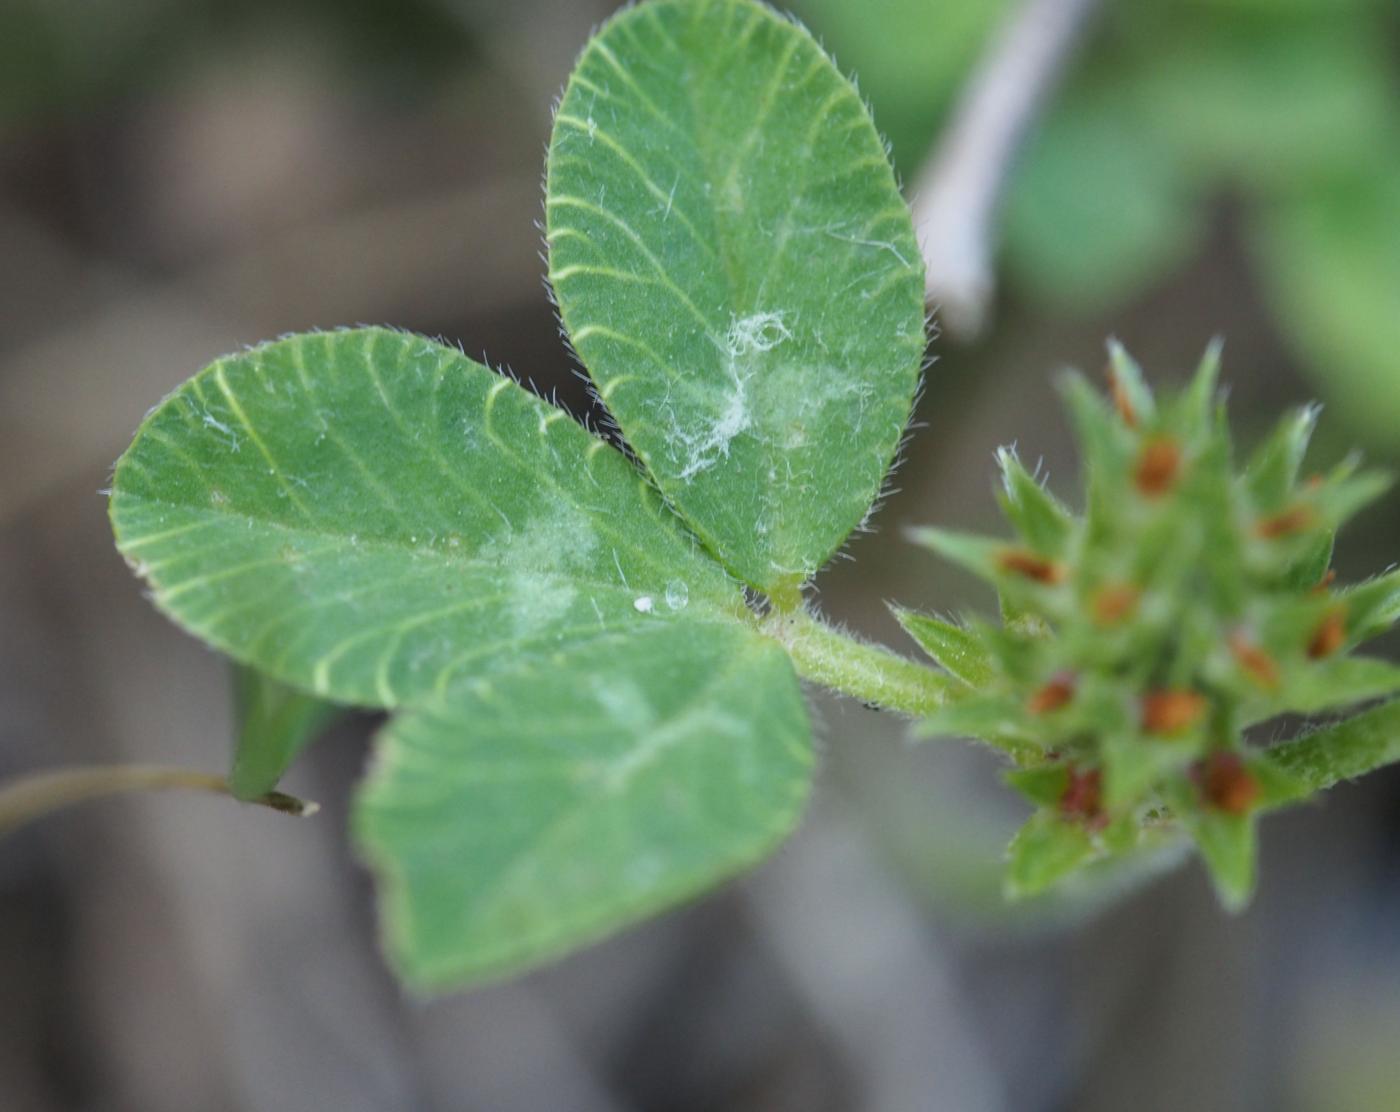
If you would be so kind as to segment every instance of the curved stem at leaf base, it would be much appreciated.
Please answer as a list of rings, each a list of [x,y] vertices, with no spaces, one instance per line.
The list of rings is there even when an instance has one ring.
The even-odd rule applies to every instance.
[[[228,780],[223,775],[176,767],[141,765],[91,766],[43,771],[20,777],[0,786],[0,839],[28,823],[73,804],[137,791],[184,789],[231,796]],[[310,816],[320,809],[318,804],[275,791],[244,801],[298,817]]]
[[[761,622],[760,629],[786,647],[800,677],[876,707],[916,718],[928,715],[942,706],[960,683],[955,678],[910,660],[880,646],[867,643],[824,623],[806,610],[776,610]]]

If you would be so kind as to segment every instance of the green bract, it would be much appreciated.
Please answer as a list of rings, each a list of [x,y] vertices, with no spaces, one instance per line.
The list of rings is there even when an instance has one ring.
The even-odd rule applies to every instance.
[[[1400,572],[1349,589],[1335,586],[1329,569],[1335,530],[1388,486],[1389,479],[1346,462],[1328,474],[1303,478],[1300,469],[1317,414],[1311,407],[1289,415],[1239,471],[1216,390],[1217,354],[1209,352],[1189,389],[1160,403],[1125,352],[1113,347],[1111,404],[1074,376],[1065,389],[1084,454],[1087,497],[1082,517],[1062,506],[1007,450],[1001,454],[1003,508],[1017,536],[1009,542],[926,528],[916,535],[923,544],[992,581],[1002,599],[1003,622],[957,625],[899,611],[909,634],[965,683],[923,727],[925,733],[974,735],[1008,752],[1017,764],[1006,779],[1041,809],[1012,844],[1007,889],[1016,896],[1038,892],[1091,860],[1133,852],[1179,825],[1193,836],[1227,904],[1241,906],[1253,888],[1253,815],[1355,774],[1397,748],[1377,730],[1400,721],[1395,705],[1277,750],[1246,745],[1248,727],[1285,714],[1327,712],[1400,691],[1400,667],[1349,653],[1360,643],[1390,626],[1400,606]]]
[[[1007,778],[1041,808],[1012,846],[1011,890],[1034,892],[1086,862],[1192,833],[1232,902],[1249,891],[1254,813],[1399,757],[1396,703],[1263,753],[1244,748],[1243,729],[1285,711],[1313,713],[1400,689],[1400,671],[1346,653],[1400,615],[1400,578],[1340,590],[1324,582],[1333,530],[1382,485],[1345,467],[1312,486],[1297,479],[1313,412],[1295,415],[1236,476],[1209,363],[1190,391],[1160,407],[1121,354],[1116,414],[1080,383],[1069,392],[1088,460],[1088,512],[1074,516],[1005,453],[1003,502],[1020,536],[1013,543],[929,530],[922,539],[997,583],[1003,620],[962,626],[900,611],[899,618],[946,672],[853,640],[803,606],[801,588],[872,510],[908,419],[924,345],[921,259],[883,147],[860,98],[805,31],[750,0],[647,0],[610,21],[585,50],[560,104],[550,148],[546,200],[550,274],[565,327],[631,454],[507,378],[437,342],[382,328],[296,336],[214,362],[155,408],[116,467],[110,510],[118,546],[171,618],[238,662],[239,735],[230,786],[243,799],[264,797],[338,704],[391,709],[352,815],[356,844],[380,877],[386,947],[405,979],[423,989],[474,982],[542,962],[694,894],[761,858],[795,825],[810,782],[812,734],[796,676],[1000,746],[1018,763]]]

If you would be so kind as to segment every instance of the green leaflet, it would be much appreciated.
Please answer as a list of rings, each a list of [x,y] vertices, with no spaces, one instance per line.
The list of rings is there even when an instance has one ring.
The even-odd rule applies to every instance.
[[[426,990],[491,978],[542,962],[698,893],[765,855],[796,824],[807,792],[812,763],[809,722],[792,668],[780,646],[736,625],[674,624],[514,661],[394,720],[380,737],[376,763],[355,807],[354,828],[359,845],[381,877],[388,948],[403,977]]]
[[[235,714],[235,751],[229,778],[230,792],[240,799],[254,799],[274,789],[287,769],[305,746],[312,742],[339,710],[335,705],[281,683],[251,668],[235,664],[233,671]]]
[[[737,588],[680,527],[628,461],[556,408],[454,350],[413,335],[370,329],[296,337],[217,361],[176,391],[150,415],[116,468],[110,511],[119,549],[154,588],[155,603],[185,628],[236,658],[296,687],[345,703],[391,706],[449,683],[495,657],[676,618],[728,616],[743,605]]]
[[[816,572],[868,512],[883,482],[909,414],[925,343],[921,257],[884,148],[858,94],[804,30],[751,0],[655,0],[620,13],[585,48],[556,115],[546,174],[549,275],[573,344],[622,430],[669,500],[728,567],[764,591],[803,582]]]

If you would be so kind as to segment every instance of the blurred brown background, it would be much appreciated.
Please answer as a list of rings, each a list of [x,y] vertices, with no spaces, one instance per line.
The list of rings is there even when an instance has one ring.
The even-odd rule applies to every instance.
[[[376,954],[369,879],[347,853],[343,819],[374,722],[346,722],[292,771],[288,787],[325,803],[321,817],[302,824],[215,799],[164,796],[104,803],[51,818],[0,845],[0,1109],[540,1110],[1397,1109],[1400,1097],[1400,771],[1381,775],[1265,824],[1261,895],[1246,916],[1226,918],[1194,863],[1102,907],[1055,905],[1009,912],[998,901],[1000,851],[1022,814],[986,756],[962,747],[905,744],[903,726],[853,705],[819,702],[824,771],[804,830],[776,859],[710,898],[515,983],[425,1004],[402,995]],[[112,547],[99,488],[146,408],[216,355],[287,331],[380,321],[446,337],[587,409],[542,283],[540,176],[552,102],[605,0],[0,0],[0,777],[64,763],[149,760],[222,768],[230,742],[226,667],[155,614]],[[824,608],[859,631],[905,647],[881,600],[955,610],[988,605],[975,586],[901,541],[900,526],[925,521],[994,528],[991,451],[1013,440],[1070,495],[1075,471],[1052,382],[1063,364],[1095,371],[1114,332],[1161,382],[1181,379],[1213,335],[1224,335],[1233,414],[1247,440],[1285,406],[1320,394],[1331,403],[1318,454],[1337,456],[1355,441],[1400,464],[1400,7],[1390,0],[1146,0],[1101,7],[1025,149],[1000,217],[1000,295],[991,327],[974,342],[939,340],[906,459],[877,525],[819,580]],[[861,82],[911,181],[967,75],[1012,4],[933,0],[813,0],[794,6]],[[1338,566],[1353,578],[1383,569],[1400,554],[1400,503],[1394,495],[1343,539]]]

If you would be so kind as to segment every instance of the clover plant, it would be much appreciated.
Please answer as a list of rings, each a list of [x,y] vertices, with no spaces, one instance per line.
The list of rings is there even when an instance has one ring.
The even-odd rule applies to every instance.
[[[752,0],[647,0],[612,18],[584,49],[557,109],[548,155],[545,228],[550,282],[565,330],[615,428],[598,431],[452,346],[382,327],[296,335],[215,361],[153,410],[116,467],[110,510],[118,546],[171,619],[238,662],[243,716],[231,784],[246,799],[268,793],[335,704],[390,711],[352,813],[353,840],[378,877],[387,950],[406,981],[425,990],[469,983],[533,966],[701,892],[768,855],[798,822],[813,774],[812,729],[800,677],[922,721],[922,732],[977,736],[1008,755],[1008,780],[1038,808],[1011,848],[1009,891],[1029,894],[1100,858],[1138,855],[1167,840],[1192,837],[1231,904],[1251,889],[1254,815],[1400,756],[1400,704],[1382,705],[1276,748],[1246,746],[1249,726],[1287,712],[1314,714],[1400,690],[1400,669],[1348,653],[1400,613],[1400,576],[1342,589],[1327,579],[1333,530],[1384,484],[1349,465],[1315,480],[1298,478],[1313,411],[1295,415],[1236,473],[1210,358],[1181,395],[1157,403],[1126,354],[1115,352],[1115,404],[1074,378],[1066,388],[1085,456],[1087,504],[1076,517],[1005,452],[1003,502],[1016,536],[998,541],[927,529],[915,538],[995,583],[1003,615],[956,624],[899,610],[900,620],[937,663],[917,663],[824,624],[803,589],[872,512],[905,435],[927,345],[920,253],[884,147],[858,93],[804,29]]]

